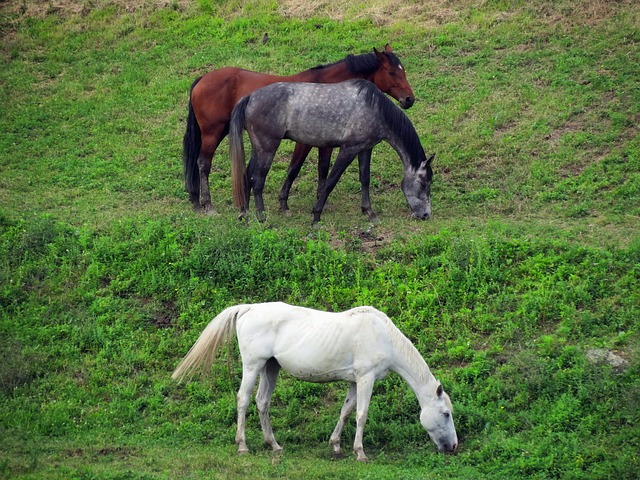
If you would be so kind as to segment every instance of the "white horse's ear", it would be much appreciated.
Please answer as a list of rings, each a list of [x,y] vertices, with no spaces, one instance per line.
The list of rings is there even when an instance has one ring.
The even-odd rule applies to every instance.
[[[443,389],[442,384],[439,384],[437,388],[437,389],[436,393],[438,397],[441,397],[443,393]]]

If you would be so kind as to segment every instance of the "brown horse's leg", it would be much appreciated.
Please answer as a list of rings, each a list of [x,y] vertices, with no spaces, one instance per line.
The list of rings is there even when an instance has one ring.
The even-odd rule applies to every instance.
[[[294,181],[297,177],[303,164],[312,148],[309,146],[296,143],[289,167],[287,176],[279,194],[280,208],[281,211],[285,212],[289,211],[288,200],[290,190]]]
[[[200,187],[199,198],[197,199],[197,204],[205,213],[210,214],[215,213],[211,201],[209,185],[208,179],[210,174],[212,161],[212,157],[201,152],[198,158],[198,166],[200,178]],[[196,203],[194,201],[194,208],[196,207]],[[194,200],[192,197],[192,203]]]
[[[202,145],[198,161],[198,166],[200,177],[199,205],[205,213],[210,215],[216,213],[211,201],[211,196],[209,184],[209,177],[211,169],[213,156],[219,144],[228,132],[227,125],[222,125],[215,129],[210,133],[202,133]],[[194,208],[196,207],[196,203],[194,203]],[[192,197],[192,202],[195,200]]]

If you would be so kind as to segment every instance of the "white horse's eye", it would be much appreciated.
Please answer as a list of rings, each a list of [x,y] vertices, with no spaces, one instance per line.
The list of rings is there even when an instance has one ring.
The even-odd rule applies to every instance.
[[[445,418],[449,418],[450,417],[450,413],[448,412],[444,412],[444,414]]]

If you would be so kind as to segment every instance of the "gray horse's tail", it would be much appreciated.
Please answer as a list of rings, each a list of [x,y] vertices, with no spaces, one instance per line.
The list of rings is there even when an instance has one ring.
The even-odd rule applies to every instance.
[[[188,114],[185,133],[183,139],[183,158],[185,186],[188,193],[197,199],[200,189],[200,181],[199,170],[197,162],[202,145],[201,130],[197,122],[191,100],[191,93],[202,77],[198,77],[193,83],[190,90],[190,97],[188,107]]]
[[[217,350],[223,343],[231,341],[235,333],[237,319],[246,313],[251,309],[251,305],[238,305],[226,309],[214,318],[207,326],[194,344],[172,374],[172,379],[181,381],[186,377],[190,377],[197,372],[206,372],[210,369],[214,361]]]
[[[231,115],[229,131],[229,138],[231,162],[231,171],[234,205],[239,208],[244,212],[248,207],[247,189],[245,171],[245,155],[243,141],[243,131],[245,127],[245,115],[246,107],[250,98],[250,94],[241,99],[235,107]]]

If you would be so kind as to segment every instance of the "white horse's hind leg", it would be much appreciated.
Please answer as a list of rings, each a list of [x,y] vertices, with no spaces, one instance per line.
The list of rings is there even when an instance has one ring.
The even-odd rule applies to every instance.
[[[238,411],[237,424],[236,442],[238,445],[238,453],[241,454],[249,452],[246,442],[245,434],[246,420],[246,414],[250,401],[251,394],[260,371],[260,367],[248,367],[244,364],[243,369],[243,375],[240,387],[237,394],[237,407]]]
[[[342,459],[343,455],[340,444],[341,440],[341,435],[346,422],[356,406],[356,396],[357,388],[356,383],[351,383],[344,403],[340,413],[340,416],[336,426],[330,438],[330,444],[333,450],[333,457]]]
[[[367,418],[369,405],[373,389],[375,379],[372,375],[360,380],[357,385],[357,401],[356,424],[356,431],[354,443],[354,453],[356,453],[358,461],[368,461],[363,449],[363,434],[364,428]]]
[[[256,402],[259,414],[265,441],[272,449],[275,452],[281,451],[282,447],[277,442],[273,434],[269,416],[269,410],[271,397],[275,387],[280,369],[280,366],[275,359],[271,358],[265,365],[261,372],[259,385],[256,397]]]

